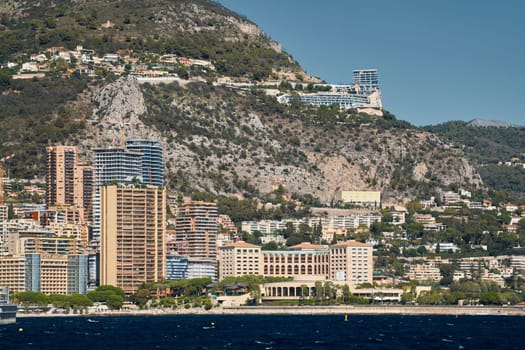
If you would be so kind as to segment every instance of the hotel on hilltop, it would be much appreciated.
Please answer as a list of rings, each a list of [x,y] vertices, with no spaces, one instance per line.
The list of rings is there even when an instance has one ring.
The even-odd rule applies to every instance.
[[[378,71],[375,69],[363,69],[361,70],[354,70],[352,76],[352,85],[318,84],[313,86],[331,87],[329,91],[321,91],[308,93],[302,92],[295,94],[286,94],[278,97],[278,101],[282,103],[289,103],[298,98],[302,103],[320,106],[329,106],[337,103],[341,109],[356,109],[359,111],[364,111],[370,114],[382,115],[382,106],[381,91],[379,85]]]

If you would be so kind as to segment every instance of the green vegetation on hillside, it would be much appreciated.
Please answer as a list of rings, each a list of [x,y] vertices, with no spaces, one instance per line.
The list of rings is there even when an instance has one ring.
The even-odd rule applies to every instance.
[[[507,127],[483,127],[469,126],[466,122],[460,121],[451,121],[440,125],[422,127],[425,130],[437,134],[445,141],[453,144],[457,147],[462,149],[468,157],[481,163],[495,163],[508,160],[512,157],[519,156],[525,152],[525,128]],[[462,145],[466,146],[463,149]]]
[[[485,184],[489,187],[513,193],[521,193],[521,197],[525,197],[525,169],[514,166],[505,166],[490,164],[491,165],[479,166],[478,170]]]
[[[452,121],[438,125],[425,127],[422,129],[435,133],[447,142],[453,144],[456,148],[461,149],[468,158],[478,164],[478,170],[483,180],[484,184],[496,190],[508,192],[513,200],[525,197],[525,173],[524,169],[512,166],[495,165],[509,161],[514,157],[520,158],[525,162],[525,127],[487,127],[471,126],[462,121]]]
[[[49,142],[54,143],[64,142],[68,137],[77,133],[83,128],[83,116],[77,115],[78,111],[71,110],[67,103],[76,99],[78,94],[82,92],[87,86],[87,80],[74,76],[68,79],[57,77],[38,80],[9,80],[7,84],[0,88],[0,122],[1,126],[0,131],[0,157],[10,154],[15,152],[15,157],[6,164],[10,172],[14,177],[25,178],[30,178],[36,175],[43,175],[45,163],[42,158],[45,153],[45,147]]]
[[[243,19],[215,2],[203,0],[193,1],[188,0],[170,1],[143,1],[129,0],[117,2],[110,2],[99,0],[73,5],[69,0],[58,0],[46,5],[47,1],[36,4],[26,10],[27,17],[16,18],[5,14],[0,17],[0,62],[15,61],[22,56],[37,53],[47,48],[61,46],[71,50],[80,45],[87,49],[92,49],[101,57],[106,53],[114,53],[120,50],[129,50],[137,57],[144,53],[169,54],[212,61],[220,74],[237,77],[241,76],[257,80],[269,77],[273,69],[288,67],[298,69],[299,65],[286,54],[274,50],[265,36],[253,37],[244,34],[224,17]],[[197,4],[205,9],[205,14],[193,14],[187,8],[192,4]],[[103,29],[99,26],[111,20],[112,27]]]

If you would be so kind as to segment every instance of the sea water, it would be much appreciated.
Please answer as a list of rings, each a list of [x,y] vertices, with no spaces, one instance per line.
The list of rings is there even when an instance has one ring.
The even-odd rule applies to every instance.
[[[0,349],[18,350],[23,349],[178,349],[324,349],[525,349],[523,337],[525,326],[525,317],[511,316],[420,316],[321,315],[173,315],[169,316],[143,316],[61,317],[19,318],[16,325],[0,326]]]

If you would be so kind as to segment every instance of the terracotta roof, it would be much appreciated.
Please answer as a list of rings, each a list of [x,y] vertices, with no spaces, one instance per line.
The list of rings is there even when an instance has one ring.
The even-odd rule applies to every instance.
[[[223,246],[223,248],[234,247],[241,247],[252,248],[256,248],[260,247],[260,246],[244,242],[245,241],[240,241],[233,243]]]
[[[337,244],[331,246],[337,246],[337,247],[341,246],[345,246],[362,247],[368,247],[370,246],[363,243],[352,240],[348,241],[346,241],[337,243]]]
[[[307,242],[303,242],[301,243],[290,247],[288,248],[293,250],[293,249],[297,250],[302,249],[321,249],[325,248],[321,245],[312,244]]]

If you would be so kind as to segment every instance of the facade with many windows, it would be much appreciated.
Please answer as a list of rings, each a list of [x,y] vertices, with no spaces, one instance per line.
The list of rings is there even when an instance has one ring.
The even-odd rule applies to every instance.
[[[297,281],[329,281],[348,284],[351,288],[363,283],[372,283],[373,262],[372,257],[372,246],[353,241],[347,241],[330,246],[326,246],[304,243],[291,247],[287,250],[271,251],[263,251],[259,246],[242,242],[238,242],[219,248],[219,273],[220,279],[230,276],[255,275],[283,277],[290,277]]]
[[[47,151],[46,174],[46,203],[49,209],[59,208],[76,214],[67,216],[67,218],[71,217],[72,222],[91,221],[91,210],[92,182],[93,170],[91,166],[80,164],[78,160],[78,148],[75,146],[50,146],[45,150]]]
[[[220,248],[220,256],[219,279],[221,280],[229,276],[256,275],[260,274],[261,247],[259,246],[240,241],[240,242],[233,243]]]
[[[30,254],[18,255],[0,258],[0,285],[8,286],[12,292],[32,291],[47,294],[72,294],[76,293],[85,294],[87,291],[87,263],[88,255],[59,255],[32,253]]]
[[[373,280],[372,275],[373,271],[372,246],[367,245],[356,241],[346,241],[330,246],[330,280],[335,281],[348,283],[352,287],[356,287],[361,284],[366,283],[372,283]]]
[[[378,71],[375,69],[365,69],[361,70],[353,70],[352,85],[318,84],[323,88],[328,87],[328,91],[324,91],[305,93],[284,94],[278,97],[279,103],[289,103],[299,101],[306,104],[321,106],[329,106],[338,104],[341,109],[362,108],[370,108],[378,110],[382,110],[381,92],[379,84]]]
[[[163,151],[162,145],[158,141],[142,139],[128,139],[126,142],[126,149],[132,152],[142,153],[142,175],[143,183],[163,188],[163,174],[164,170]]]
[[[218,216],[216,203],[200,201],[184,203],[178,210],[176,220],[176,227],[174,237],[174,242],[175,254],[178,256],[188,258],[188,278],[209,277],[215,280],[216,276],[216,266],[218,225],[217,220]]]
[[[287,250],[279,251],[263,251],[262,273],[264,276],[291,277],[302,280],[325,280],[329,272],[329,253],[325,247],[321,245],[316,245],[308,243],[303,243],[291,247]]]
[[[133,294],[143,283],[159,281],[165,278],[165,219],[166,191],[153,186],[142,187],[109,185],[101,188],[101,234],[100,267],[100,284],[105,285],[112,285],[122,288],[126,294]]]

